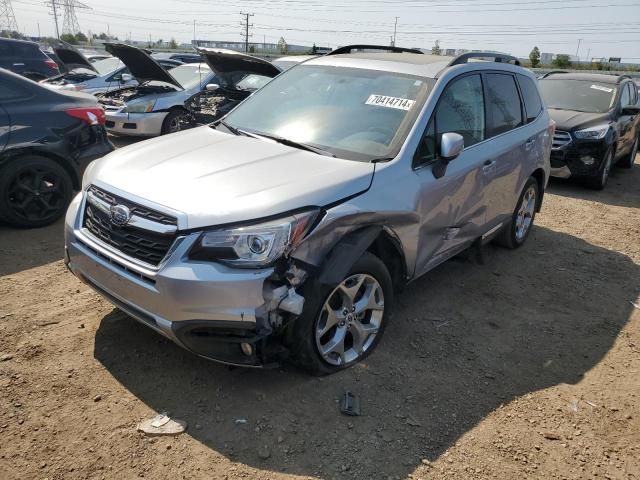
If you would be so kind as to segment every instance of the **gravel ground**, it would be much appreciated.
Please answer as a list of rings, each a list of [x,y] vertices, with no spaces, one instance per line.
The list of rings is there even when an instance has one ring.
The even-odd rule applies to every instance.
[[[264,371],[227,368],[192,356],[121,313],[67,272],[62,262],[62,222],[43,229],[27,231],[0,227],[0,479],[127,479],[131,478],[250,479],[320,478],[325,479],[474,479],[553,478],[640,479],[640,310],[631,303],[640,303],[640,164],[632,171],[614,170],[606,191],[594,192],[569,183],[553,181],[527,245],[515,252],[489,246],[484,263],[455,258],[409,286],[398,298],[395,313],[376,352],[365,362],[334,376],[314,379],[291,367]],[[177,437],[147,437],[136,431],[137,423],[165,411],[189,423],[187,432]],[[361,396],[362,417],[340,415],[338,399],[346,388]]]

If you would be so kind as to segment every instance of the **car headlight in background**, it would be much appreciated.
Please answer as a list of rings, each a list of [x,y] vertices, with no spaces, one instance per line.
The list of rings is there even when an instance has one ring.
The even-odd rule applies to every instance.
[[[203,233],[190,253],[190,257],[194,259],[215,261],[242,268],[259,268],[268,266],[282,256],[288,248],[294,247],[302,240],[313,224],[318,214],[318,210],[313,210],[296,214],[280,219],[260,224],[208,231]]]
[[[601,139],[605,137],[610,127],[610,124],[602,124],[604,125],[599,125],[580,130],[574,132],[575,137],[579,139],[591,139],[596,140]]]
[[[147,113],[153,111],[154,105],[155,107],[156,99],[140,102],[127,103],[123,109],[121,113]]]

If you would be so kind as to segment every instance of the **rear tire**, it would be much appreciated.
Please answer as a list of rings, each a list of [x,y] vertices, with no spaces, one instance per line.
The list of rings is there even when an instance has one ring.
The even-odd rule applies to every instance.
[[[336,285],[321,285],[314,279],[310,279],[305,286],[305,303],[303,312],[293,323],[289,342],[295,362],[314,375],[320,376],[331,374],[351,366],[367,357],[375,349],[381,338],[390,315],[393,299],[393,286],[390,274],[384,263],[372,253],[365,252],[354,264],[347,275]],[[328,312],[337,313],[331,322]],[[339,346],[331,350],[332,342]],[[349,291],[354,293],[349,301]],[[353,304],[353,310],[346,307]],[[340,350],[339,338],[342,338]]]
[[[537,181],[534,177],[530,177],[527,181],[520,195],[511,219],[509,223],[496,238],[496,243],[506,248],[513,249],[521,247],[525,242],[528,237],[533,226],[540,196],[540,189]]]
[[[636,155],[637,155],[640,142],[640,134],[636,139],[631,151],[629,155],[618,162],[618,166],[622,168],[629,169],[633,168],[635,161]]]
[[[10,225],[22,228],[36,228],[51,224],[63,216],[72,198],[73,186],[69,174],[57,163],[49,158],[31,155],[27,155],[13,159],[0,168],[0,217]]]

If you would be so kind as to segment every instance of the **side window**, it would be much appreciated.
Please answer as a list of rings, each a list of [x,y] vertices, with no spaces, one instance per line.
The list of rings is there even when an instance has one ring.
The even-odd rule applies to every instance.
[[[437,146],[442,133],[454,132],[463,136],[465,148],[473,145],[485,139],[485,115],[482,83],[480,75],[474,74],[457,79],[448,85],[442,94],[437,104],[435,114],[431,119],[421,141],[415,156],[415,164],[424,164],[432,161],[436,158]]]
[[[621,91],[620,106],[623,108],[629,105],[631,101],[631,95],[629,87],[631,85],[628,83],[626,84],[625,84]]]
[[[522,112],[520,99],[513,76],[508,74],[503,74],[491,73],[486,75],[487,81],[487,93],[488,97],[487,101],[488,119],[487,137],[489,138],[509,131],[523,125]]]
[[[526,114],[526,122],[529,123],[535,120],[542,110],[542,104],[537,87],[533,80],[526,76],[518,74],[517,76],[524,102]]]

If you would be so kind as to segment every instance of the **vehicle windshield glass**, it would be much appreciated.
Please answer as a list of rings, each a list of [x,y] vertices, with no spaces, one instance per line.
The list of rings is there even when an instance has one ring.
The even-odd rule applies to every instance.
[[[243,90],[256,90],[262,87],[273,78],[256,74],[250,74],[246,76],[236,84],[236,88]]]
[[[540,90],[548,108],[571,110],[590,113],[603,113],[608,111],[612,108],[617,90],[615,85],[584,80],[548,79],[544,79],[539,81]]]
[[[393,158],[400,149],[424,102],[433,80],[400,73],[320,65],[301,65],[297,68],[291,69],[272,80],[229,114],[225,120],[228,125],[252,133],[273,135],[320,148],[342,158],[367,161],[379,158]]]
[[[190,89],[198,86],[207,80],[211,72],[210,68],[205,64],[184,64],[169,70],[170,75],[173,76],[184,89]]]
[[[94,62],[92,65],[97,71],[99,76],[104,76],[114,71],[123,66],[123,64],[118,57],[112,57]],[[86,71],[92,73],[94,73],[87,69],[77,69],[73,71]]]

